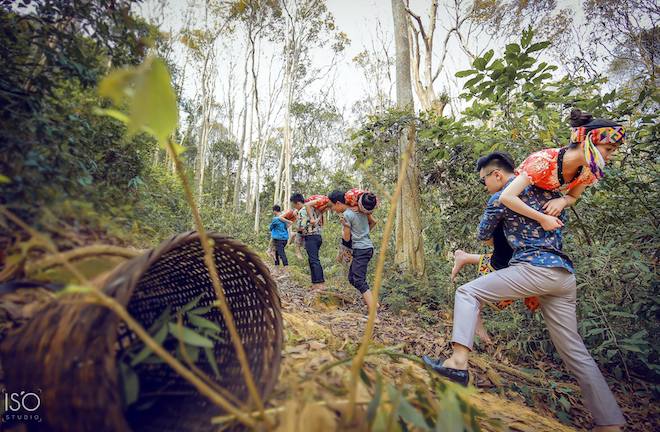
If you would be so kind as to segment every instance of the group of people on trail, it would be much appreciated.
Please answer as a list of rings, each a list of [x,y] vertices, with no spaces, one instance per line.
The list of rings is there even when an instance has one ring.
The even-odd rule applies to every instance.
[[[342,233],[338,260],[349,263],[348,280],[361,294],[368,308],[377,306],[367,282],[367,270],[375,248],[370,238],[370,232],[377,223],[372,214],[378,203],[376,195],[368,191],[355,188],[348,191],[334,190],[329,195],[312,195],[306,199],[301,193],[294,193],[290,198],[292,209],[282,214],[280,205],[273,206],[274,216],[270,226],[275,265],[287,266],[288,262],[284,248],[290,239],[295,244],[304,246],[307,255],[313,290],[324,290],[325,279],[319,253],[323,241],[322,234],[326,211],[332,210],[338,214],[342,227]],[[293,235],[289,236],[288,227],[292,227]]]
[[[478,159],[476,166],[480,181],[491,195],[477,228],[477,238],[494,247],[491,254],[473,254],[458,250],[454,254],[455,263],[451,273],[452,281],[466,264],[478,264],[480,277],[459,287],[455,295],[451,356],[441,361],[423,356],[424,362],[437,373],[452,381],[467,386],[471,379],[467,364],[476,335],[488,342],[480,317],[481,308],[490,303],[502,309],[521,298],[530,311],[541,310],[552,341],[567,367],[577,378],[585,405],[592,414],[597,431],[618,431],[625,422],[622,412],[597,365],[591,356],[578,332],[576,313],[576,280],[573,262],[563,251],[562,231],[567,223],[565,209],[577,201],[585,189],[603,179],[605,164],[625,140],[625,130],[619,123],[594,117],[575,108],[570,114],[571,136],[567,146],[542,150],[531,154],[517,168],[511,156],[503,152],[494,152]],[[375,223],[370,215],[349,204],[342,191],[332,191],[325,204],[344,216],[343,245],[354,253],[348,280],[363,294],[365,302],[370,305],[377,301],[372,296],[366,281],[366,267],[374,252],[368,233]],[[302,196],[296,193],[291,199],[299,213],[299,230],[303,236],[314,285],[323,284],[323,271],[318,258],[318,249],[322,242],[320,233],[323,210],[306,204]]]

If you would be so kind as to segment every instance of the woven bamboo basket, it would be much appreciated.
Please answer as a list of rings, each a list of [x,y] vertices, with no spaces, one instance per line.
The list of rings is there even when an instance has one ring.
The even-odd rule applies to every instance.
[[[166,364],[139,364],[137,371],[140,381],[140,392],[155,392],[166,387],[170,396],[164,395],[149,410],[126,414],[122,407],[122,396],[116,360],[124,347],[137,338],[114,313],[101,306],[72,301],[69,295],[58,301],[53,301],[29,322],[7,337],[2,346],[2,362],[7,390],[41,391],[41,423],[32,424],[38,430],[61,431],[201,431],[212,430],[210,416],[223,414]],[[213,241],[216,266],[258,389],[265,400],[278,380],[283,338],[279,294],[267,268],[257,256],[241,243],[217,234],[208,234]],[[127,261],[116,268],[103,287],[104,292],[126,307],[129,313],[148,329],[169,304],[173,313],[201,294],[198,306],[212,305],[216,297],[203,257],[203,251],[196,231],[176,236],[143,255]],[[213,307],[204,317],[220,325],[222,342],[216,341],[213,349],[221,376],[217,379],[205,356],[200,356],[196,365],[238,400],[247,403],[249,396],[230,337],[220,311]]]

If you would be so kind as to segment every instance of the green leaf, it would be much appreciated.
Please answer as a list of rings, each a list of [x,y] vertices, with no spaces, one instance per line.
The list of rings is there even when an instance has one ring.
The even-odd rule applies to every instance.
[[[647,330],[643,329],[629,337],[629,339],[639,339],[648,335],[648,334]],[[635,318],[637,318],[636,315]]]
[[[219,342],[225,344],[227,344],[227,340],[217,334],[214,334],[213,333],[206,335],[206,336]]]
[[[360,369],[360,377],[367,387],[371,387],[372,383],[370,378],[368,376],[364,370],[365,369]]]
[[[463,432],[464,428],[464,423],[462,414],[455,394],[451,392],[447,392],[442,400],[442,409],[438,414],[435,430],[445,432]]]
[[[461,78],[469,76],[473,74],[477,73],[477,71],[473,69],[469,69],[471,70],[464,70],[460,71],[455,74],[456,77]]]
[[[172,142],[172,145],[174,152],[177,156],[185,152],[186,148],[183,146],[175,142]]]
[[[483,71],[485,68],[487,63],[483,57],[479,57],[474,60],[473,63],[474,68],[480,71]]]
[[[101,97],[106,97],[111,99],[115,105],[120,105],[123,100],[129,91],[129,87],[131,83],[136,77],[137,71],[135,68],[121,68],[112,71],[101,80],[98,87],[98,92]]]
[[[187,346],[184,345],[185,349],[186,349],[186,353],[191,362],[196,363],[198,363],[197,362],[199,358],[200,348]],[[177,347],[177,357],[183,362],[185,362],[185,360],[179,344]]]
[[[425,420],[424,416],[404,398],[402,398],[399,405],[398,413],[402,419],[411,424],[415,426],[421,430],[430,430],[428,425]]]
[[[144,348],[133,358],[131,362],[131,366],[135,366],[140,363],[148,357],[153,352],[150,348],[144,345]],[[165,340],[168,333],[168,326],[164,324],[152,338],[161,346]]]
[[[560,397],[558,401],[564,411],[569,412],[571,407],[571,405],[569,401],[563,396],[561,397]]]
[[[205,318],[193,314],[189,314],[188,317],[190,323],[199,328],[203,328],[212,330],[218,332],[222,331],[218,324]]]
[[[92,112],[97,115],[111,117],[122,122],[126,124],[129,122],[129,117],[125,114],[117,110],[113,109],[105,109],[94,107]]]
[[[217,359],[212,348],[205,347],[204,350],[206,357],[208,362],[212,368],[216,377],[216,378],[220,379],[221,378],[220,373],[218,368]]]
[[[186,344],[195,346],[204,347],[213,347],[213,342],[209,339],[203,336],[184,326],[179,327],[176,323],[168,323],[168,328],[170,333],[178,339],[182,339]]]
[[[156,320],[153,323],[148,330],[150,334],[154,334],[170,320],[171,312],[171,305],[167,305],[166,307]]]
[[[494,71],[499,71],[504,68],[504,62],[501,60],[503,59],[498,59],[494,61],[489,68],[490,69]]]
[[[635,345],[625,344],[620,344],[621,348],[625,350],[630,352],[643,353],[642,349],[639,347]]]
[[[125,406],[128,406],[132,404],[138,399],[139,391],[139,380],[138,376],[130,366],[123,362],[119,362],[119,366],[120,378],[122,385]]]
[[[521,40],[521,44],[523,48],[526,48],[532,40],[534,33],[530,25],[527,30],[523,30],[523,35]]]
[[[612,311],[608,314],[612,316],[613,316],[629,318],[637,319],[638,318],[637,315],[625,312],[619,311]]]
[[[130,121],[128,125],[128,131],[130,135],[145,127],[150,129],[161,144],[173,133],[176,128],[178,120],[178,113],[175,93],[171,83],[170,75],[165,64],[161,59],[156,58],[146,62],[143,66],[145,70],[140,73],[136,80],[135,92],[132,98],[130,113]]]
[[[492,58],[494,54],[494,50],[492,49],[491,49],[483,55],[484,65],[484,66],[488,64],[488,63]]]
[[[181,308],[179,312],[184,313],[189,311],[196,307],[199,300],[204,296],[204,292],[190,301],[182,307]]]
[[[479,82],[483,79],[484,75],[480,74],[475,77],[469,80],[465,83],[464,88],[468,88],[473,86]]]
[[[542,41],[544,42],[540,42],[533,44],[528,48],[527,47],[526,53],[530,53],[542,50],[550,46],[551,42],[549,41]]]
[[[94,289],[88,286],[84,286],[73,284],[69,284],[62,290],[57,293],[57,295],[74,294],[80,294],[89,293],[93,291]]]
[[[373,399],[369,402],[367,413],[368,423],[371,425],[375,419],[376,415],[382,396],[382,378],[380,374],[377,374],[376,378],[376,382]]]
[[[506,45],[505,52],[508,54],[514,55],[518,55],[521,51],[519,44],[513,43],[511,44]]]

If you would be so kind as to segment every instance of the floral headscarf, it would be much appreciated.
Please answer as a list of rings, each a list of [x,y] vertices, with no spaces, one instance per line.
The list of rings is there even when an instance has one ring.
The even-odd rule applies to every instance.
[[[621,144],[625,142],[625,128],[614,123],[604,120],[596,119],[584,126],[571,128],[571,143],[584,143],[584,156],[591,171],[597,179],[601,179],[604,175],[605,160],[595,146],[605,144]]]

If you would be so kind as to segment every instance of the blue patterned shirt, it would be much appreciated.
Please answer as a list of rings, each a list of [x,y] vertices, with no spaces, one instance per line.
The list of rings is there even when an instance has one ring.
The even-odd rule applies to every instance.
[[[570,258],[562,252],[562,230],[547,231],[536,221],[521,215],[501,204],[499,200],[501,191],[491,196],[480,222],[477,236],[479,240],[486,240],[491,239],[498,224],[502,222],[506,237],[513,250],[513,255],[508,265],[519,263],[527,263],[540,267],[557,267],[564,268],[573,273],[574,269]],[[519,196],[525,203],[536,210],[543,212],[543,205],[548,201],[561,196],[560,192],[547,191],[534,186],[528,186]],[[564,210],[560,216],[561,221],[566,222],[566,216]],[[507,185],[513,180],[512,178]]]

